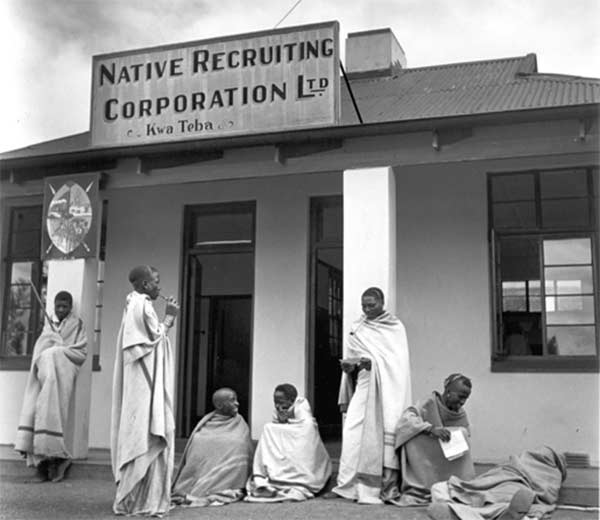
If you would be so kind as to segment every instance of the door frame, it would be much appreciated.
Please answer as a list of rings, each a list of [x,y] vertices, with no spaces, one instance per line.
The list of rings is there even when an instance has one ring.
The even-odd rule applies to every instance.
[[[183,228],[181,263],[181,285],[182,291],[180,327],[177,338],[177,380],[175,392],[176,398],[176,437],[180,439],[186,439],[181,437],[184,417],[184,405],[185,397],[180,394],[190,389],[182,387],[185,381],[187,388],[193,383],[185,380],[183,374],[194,365],[188,362],[188,346],[190,339],[190,310],[187,306],[190,298],[190,286],[189,279],[191,271],[191,263],[195,255],[204,254],[237,253],[252,253],[253,259],[252,299],[250,321],[250,336],[249,357],[250,361],[248,382],[249,390],[247,423],[251,424],[252,395],[253,373],[252,368],[253,352],[254,304],[256,273],[255,249],[256,231],[256,201],[246,200],[247,201],[216,203],[203,203],[184,206],[183,215]],[[252,213],[251,241],[216,243],[193,247],[192,243],[194,231],[193,224],[195,215],[204,215],[228,213]]]
[[[336,205],[341,202],[343,215],[343,194],[320,196],[310,197],[309,204],[310,208],[309,227],[309,238],[308,257],[309,275],[307,278],[309,299],[307,303],[308,327],[307,347],[306,364],[307,396],[314,409],[316,408],[315,383],[315,358],[316,340],[315,336],[316,330],[316,302],[317,258],[319,249],[335,248],[340,247],[343,255],[343,236],[341,241],[318,241],[319,231],[318,209],[328,205]],[[343,267],[342,269],[342,281],[343,279]]]

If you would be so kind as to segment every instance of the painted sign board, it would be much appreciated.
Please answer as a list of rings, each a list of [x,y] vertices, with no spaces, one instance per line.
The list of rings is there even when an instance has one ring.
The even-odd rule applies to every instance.
[[[90,174],[70,175],[45,178],[42,232],[42,259],[69,259],[95,257],[98,249],[99,211],[99,173]]]
[[[144,144],[270,132],[335,125],[339,122],[339,22],[326,22],[316,24],[138,50],[93,56],[91,123],[92,145],[105,147]]]

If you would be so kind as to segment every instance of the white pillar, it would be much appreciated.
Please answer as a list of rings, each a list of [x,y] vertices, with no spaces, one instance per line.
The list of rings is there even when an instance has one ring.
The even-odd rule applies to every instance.
[[[372,286],[377,286],[384,292],[386,309],[395,314],[396,309],[396,205],[394,172],[391,167],[344,170],[343,183],[344,213],[344,285],[343,320],[344,338],[348,334],[351,324],[361,314],[360,298],[365,289]]]
[[[54,311],[54,297],[61,290],[68,291],[73,297],[73,309],[82,319],[86,327],[88,340],[86,361],[80,368],[76,381],[75,389],[70,404],[69,419],[65,432],[65,439],[67,447],[75,459],[86,458],[88,453],[88,441],[91,389],[93,347],[94,335],[94,325],[96,298],[97,259],[78,260],[59,260],[49,261],[48,271],[47,310],[50,315]]]
[[[254,317],[252,359],[251,418],[252,438],[259,438],[264,424],[272,420],[273,390],[278,383],[290,383],[295,385],[300,395],[306,395],[307,278],[308,274],[307,256],[308,246],[307,220],[309,199],[302,191],[281,187],[264,193],[258,200],[256,218],[256,232]]]

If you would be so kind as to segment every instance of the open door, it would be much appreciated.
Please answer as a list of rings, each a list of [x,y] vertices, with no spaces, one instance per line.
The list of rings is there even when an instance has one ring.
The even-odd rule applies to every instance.
[[[337,403],[341,372],[339,361],[343,354],[342,324],[343,314],[343,230],[342,196],[313,198],[311,202],[311,302],[310,311],[311,323],[309,360],[309,383],[311,401],[322,437],[329,440],[339,439],[341,435],[341,416]]]
[[[182,313],[182,330],[179,358],[177,438],[186,438],[203,415],[212,410],[212,394],[220,387],[230,387],[236,391],[240,405],[240,412],[249,422],[250,378],[254,272],[254,205],[246,203],[231,205],[214,205],[188,208],[186,215],[188,247],[186,253],[187,261],[184,277],[184,297]]]

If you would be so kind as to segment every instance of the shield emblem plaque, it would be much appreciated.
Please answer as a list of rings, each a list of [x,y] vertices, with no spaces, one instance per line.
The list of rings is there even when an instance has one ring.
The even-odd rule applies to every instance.
[[[98,234],[99,186],[99,174],[84,174],[64,176],[50,177],[45,179],[44,199],[44,208],[42,228],[42,259],[69,259],[95,257],[97,250]]]

